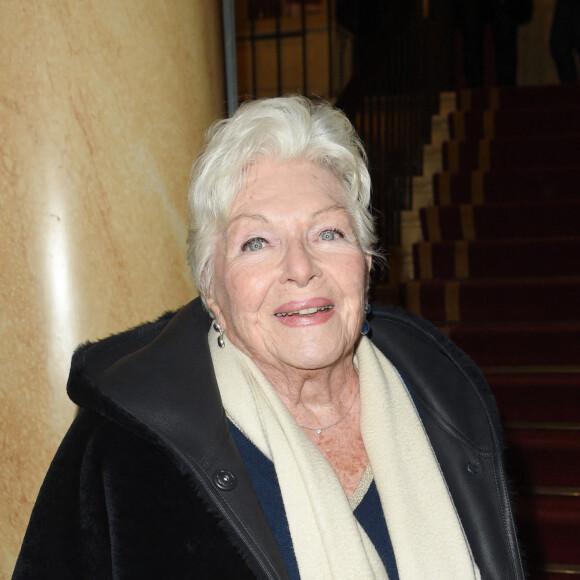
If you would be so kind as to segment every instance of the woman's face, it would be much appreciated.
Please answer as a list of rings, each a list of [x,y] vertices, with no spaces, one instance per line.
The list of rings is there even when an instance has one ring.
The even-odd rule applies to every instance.
[[[311,370],[328,368],[351,356],[363,322],[367,275],[372,257],[364,254],[352,229],[340,181],[330,171],[308,162],[284,162],[264,160],[249,169],[245,188],[239,192],[234,202],[227,227],[217,238],[212,289],[207,303],[229,340],[249,356],[264,371],[286,372],[298,369]]]

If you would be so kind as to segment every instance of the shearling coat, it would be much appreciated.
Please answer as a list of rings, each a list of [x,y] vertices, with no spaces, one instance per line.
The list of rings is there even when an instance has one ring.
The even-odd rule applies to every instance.
[[[216,383],[207,341],[209,319],[198,298],[177,312],[127,332],[77,349],[73,358],[68,387],[69,397],[82,408],[54,458],[37,500],[14,574],[14,579],[84,579],[287,578],[283,562],[229,429]],[[433,326],[397,308],[375,306],[372,321],[372,340],[397,367],[412,393],[456,506],[483,579],[524,579],[503,463],[501,433],[496,406],[483,377],[473,362]]]

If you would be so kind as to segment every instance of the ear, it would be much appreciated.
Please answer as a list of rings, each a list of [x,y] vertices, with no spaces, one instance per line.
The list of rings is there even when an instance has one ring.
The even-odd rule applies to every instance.
[[[366,254],[365,255],[366,266],[365,277],[365,292],[368,292],[370,287],[370,282],[371,278],[370,275],[372,264],[373,257],[372,254],[368,253]]]
[[[213,298],[204,295],[204,299],[207,306],[218,325],[223,329],[224,329],[223,319],[221,310],[217,302]]]
[[[368,253],[365,255],[365,259],[367,264],[367,274],[370,275],[370,271],[371,271],[373,257],[372,254]]]

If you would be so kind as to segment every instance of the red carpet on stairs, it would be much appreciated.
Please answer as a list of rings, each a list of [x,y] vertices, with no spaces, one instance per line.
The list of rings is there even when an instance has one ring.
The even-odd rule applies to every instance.
[[[505,431],[506,461],[517,492],[517,517],[532,579],[553,580],[580,573],[580,84],[465,91],[457,96],[458,110],[449,115],[450,140],[442,145],[443,171],[433,177],[434,206],[419,210],[424,241],[413,245],[414,279],[405,285],[406,306],[437,324],[483,368],[497,400]]]
[[[422,208],[420,214],[423,233],[424,237],[432,241],[446,241],[466,239],[491,240],[496,239],[570,237],[578,233],[580,221],[580,199],[576,200],[506,203],[488,203],[481,205],[438,206]]]
[[[521,373],[488,373],[487,380],[494,394],[505,424],[516,423],[545,423],[549,424],[560,423],[580,424],[580,373]]]
[[[506,431],[505,441],[507,445],[507,459],[511,469],[512,475],[520,488],[527,488],[542,487],[567,488],[574,487],[580,479],[580,464],[577,460],[580,453],[580,431],[573,430],[543,429],[538,430],[526,429],[510,429]]]
[[[552,366],[577,366],[580,349],[580,322],[573,324],[510,324],[506,322],[500,325],[463,324],[444,328],[447,334],[464,350],[469,353],[478,365],[482,367],[539,365]]]
[[[457,94],[457,110],[490,110],[507,109],[513,110],[533,108],[541,112],[556,110],[567,107],[577,107],[580,102],[580,86],[576,84],[554,86],[547,85],[528,87],[506,87],[487,89],[466,90]]]
[[[580,320],[580,278],[548,278],[517,279],[441,280],[410,282],[407,286],[407,304],[430,320],[443,323],[465,321],[476,322],[527,321],[531,322],[540,321],[565,322],[571,320]]]
[[[444,143],[442,152],[444,168],[451,171],[468,170],[501,170],[509,168],[522,168],[564,167],[572,165],[577,161],[580,142],[580,132],[575,134],[535,135],[526,137],[512,136],[499,138],[476,140],[454,140]]]
[[[576,200],[580,197],[575,192],[580,182],[580,167],[567,167],[547,168],[511,168],[490,172],[460,170],[456,172],[445,171],[434,176],[433,185],[435,205],[499,203],[567,200]]]
[[[580,236],[564,238],[552,238],[548,239],[536,238],[493,240],[462,240],[450,242],[425,242],[414,245],[413,250],[415,279],[481,278],[538,277],[566,276],[575,277],[580,276]]]
[[[576,105],[553,109],[546,109],[542,116],[538,116],[536,108],[525,108],[490,110],[462,110],[452,113],[449,117],[449,125],[451,133],[457,139],[466,140],[488,138],[492,136],[499,137],[517,136],[523,133],[531,135],[551,135],[561,133],[580,132],[580,108]]]
[[[520,534],[529,562],[556,563],[566,563],[577,562],[578,556],[578,526],[580,526],[580,504],[577,497],[535,494],[516,498],[516,511],[520,524]],[[533,572],[531,578],[536,579],[544,578],[542,571],[537,568]]]

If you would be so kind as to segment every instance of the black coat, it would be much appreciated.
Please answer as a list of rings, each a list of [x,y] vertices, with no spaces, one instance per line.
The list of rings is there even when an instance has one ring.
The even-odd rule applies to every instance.
[[[37,500],[14,574],[14,579],[93,579],[270,578],[287,578],[282,559],[229,430],[214,374],[206,338],[210,323],[199,298],[175,313],[130,331],[78,349],[73,358],[68,387],[69,396],[82,408],[56,455]],[[486,579],[522,579],[523,575],[503,463],[501,433],[496,405],[480,372],[468,357],[431,325],[399,309],[376,305],[372,321],[372,340],[401,372],[413,394],[432,445],[441,466],[482,576]]]

